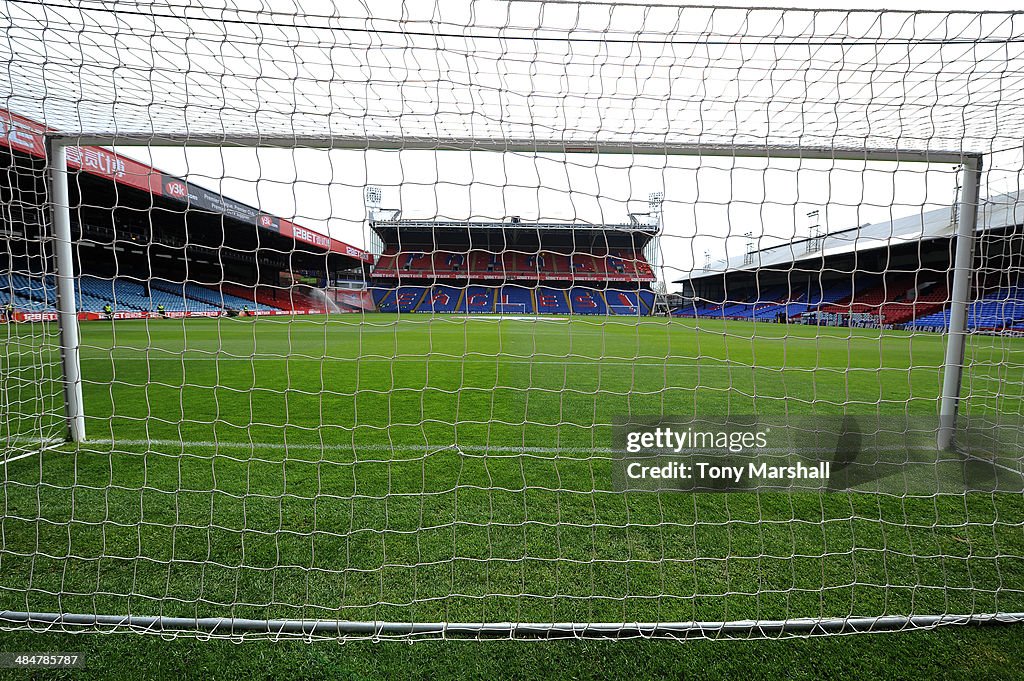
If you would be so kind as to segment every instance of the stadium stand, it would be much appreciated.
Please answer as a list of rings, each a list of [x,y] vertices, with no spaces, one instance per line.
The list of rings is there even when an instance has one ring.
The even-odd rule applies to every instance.
[[[881,277],[876,277],[870,288],[860,295],[852,295],[847,288],[837,287],[812,294],[810,302],[805,302],[806,293],[802,292],[792,297],[772,300],[778,289],[766,290],[759,300],[722,304],[711,301],[692,301],[674,311],[673,316],[776,321],[801,319],[805,314],[819,312],[836,315],[865,314],[880,316],[883,324],[928,331],[941,331],[948,327],[950,314],[948,309],[949,291],[945,281],[918,282],[906,281],[893,285],[881,284]],[[985,293],[976,293],[979,298],[969,307],[968,328],[980,330],[1010,329],[1024,325],[1024,286],[1016,285]]]
[[[390,219],[372,220],[370,225],[383,243],[382,253],[371,273],[374,303],[381,312],[619,315],[647,315],[653,312],[656,299],[649,285],[657,279],[645,253],[655,242],[658,226],[639,223],[612,225],[578,225],[559,223],[524,223],[515,218],[499,222],[451,222]]]
[[[946,207],[797,240],[746,253],[694,272],[674,283],[683,285],[673,316],[835,325],[878,326],[942,332],[949,326],[951,259],[956,247],[956,214]],[[1024,201],[1018,191],[986,198],[979,208],[978,233],[974,251],[974,276],[967,324],[971,330],[996,332],[1024,330],[1024,282],[1007,280],[1007,272],[1017,271],[1024,246]]]
[[[82,275],[76,283],[76,304],[79,311],[101,313],[109,306],[114,311],[140,311],[154,313],[162,307],[166,312],[203,313],[249,310],[264,312],[275,312],[285,310],[323,310],[323,303],[315,303],[307,294],[288,291],[288,298],[282,293],[277,306],[265,304],[232,292],[244,293],[245,287],[231,287],[231,292],[217,290],[189,282],[175,282],[163,279],[153,279],[148,294],[143,283],[127,278],[107,279],[91,275]],[[0,305],[10,304],[17,312],[55,312],[57,296],[55,283],[52,277],[33,277],[15,273],[0,275]]]
[[[481,313],[494,312],[497,296],[497,292],[493,287],[474,285],[466,288],[464,298],[464,305],[460,310],[469,313]]]
[[[425,311],[429,311],[441,313],[450,312],[454,312],[459,307],[461,300],[462,290],[454,287],[448,286],[437,285],[430,288],[423,300],[422,306]]]
[[[568,293],[571,310],[574,314],[588,314],[607,315],[607,305],[601,291],[579,287],[573,287]]]
[[[315,299],[300,286],[287,287],[263,285],[246,287],[238,284],[228,283],[222,283],[219,288],[222,292],[245,305],[252,307],[254,303],[261,309],[296,311],[308,311],[321,312],[325,310],[324,303]]]
[[[648,315],[653,308],[654,296],[650,291],[599,290],[585,287],[574,287],[570,289],[508,285],[498,287],[473,285],[463,288],[447,285],[428,286],[374,287],[371,291],[375,306],[382,312],[469,313],[535,314],[539,313],[596,315]]]
[[[534,299],[533,290],[525,286],[518,286],[510,285],[502,287],[498,300],[495,305],[495,311],[505,313],[531,313],[536,309]]]
[[[653,292],[646,290],[635,291],[613,290],[606,290],[604,294],[609,315],[641,316],[653,313],[654,297]]]
[[[51,280],[49,284],[43,278],[36,278],[14,273],[0,274],[0,304],[5,305],[11,304],[15,310],[26,312],[46,312],[55,310],[56,295]]]
[[[742,300],[719,302],[712,300],[695,299],[673,311],[673,316],[688,317],[700,317],[748,320],[776,320],[797,317],[811,310],[818,310],[824,305],[850,299],[852,290],[849,283],[839,283],[827,288],[816,286],[794,286],[791,291],[786,286],[778,286],[744,296]]]
[[[100,147],[68,147],[68,163],[71,218],[77,306],[81,319],[97,319],[110,309],[118,317],[145,317],[162,310],[175,316],[211,316],[248,310],[252,314],[300,313],[362,310],[359,304],[328,305],[329,295],[313,296],[314,286],[328,289],[331,282],[364,282],[372,254],[241,202]],[[44,158],[46,126],[0,109],[0,121],[10,133],[0,138],[0,197],[6,209],[0,219],[0,234],[17,235],[0,254],[0,305],[13,307],[15,321],[38,321],[24,314],[56,314],[56,283],[51,275],[54,265],[52,241],[46,216]]]
[[[155,278],[152,283],[154,298],[159,291],[171,293],[176,299],[180,291],[187,306],[191,302],[206,303],[214,309],[226,309],[241,310],[248,308],[263,311],[272,311],[280,309],[220,291],[212,290],[190,282],[174,282]]]
[[[838,303],[823,306],[819,309],[824,313],[843,314],[859,314],[878,315],[881,324],[897,324],[904,323],[920,315],[929,313],[941,308],[948,298],[948,289],[945,282],[931,281],[922,283],[914,281],[914,277],[903,277],[889,281],[882,276],[875,285],[863,293],[858,294]]]

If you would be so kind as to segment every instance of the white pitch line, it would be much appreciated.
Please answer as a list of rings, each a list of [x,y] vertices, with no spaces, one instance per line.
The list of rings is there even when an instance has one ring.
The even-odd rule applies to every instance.
[[[247,362],[284,361],[289,363],[306,362],[328,363],[335,362],[364,363],[397,363],[401,362],[426,363],[539,365],[576,366],[628,366],[684,368],[733,368],[740,369],[751,368],[750,364],[734,363],[727,360],[709,360],[709,364],[695,363],[678,363],[651,361],[610,360],[603,358],[584,358],[580,361],[557,361],[504,358],[413,357],[390,358],[374,357],[363,358],[271,356],[248,357],[232,356],[142,357],[117,357],[81,357],[80,362],[117,362],[132,361],[185,363],[194,361]],[[765,369],[779,371],[783,368],[792,369],[816,370],[824,368],[811,366],[801,367],[788,366],[775,369],[768,367],[759,367]]]
[[[493,446],[481,445],[465,445],[454,443],[446,445],[398,444],[394,445],[378,444],[353,445],[349,444],[332,444],[265,442],[213,441],[184,441],[164,439],[88,439],[80,448],[93,444],[133,446],[171,446],[185,449],[190,447],[250,450],[256,449],[273,450],[317,451],[376,451],[383,452],[400,451],[439,452],[451,450],[482,452],[567,453],[594,452],[603,453],[613,453],[618,450],[602,447],[589,448],[573,447]]]
[[[390,445],[380,443],[363,445],[267,442],[214,441],[189,441],[165,439],[90,439],[77,446],[81,450],[88,451],[89,445],[109,445],[115,449],[118,445],[129,447],[173,447],[185,450],[189,448],[239,450],[305,451],[359,451],[382,452],[411,451],[429,453],[439,453],[447,451],[466,452],[484,452],[539,454],[583,453],[608,454],[625,453],[622,449],[603,447],[546,447],[528,446],[453,444],[443,445],[403,444]],[[917,445],[910,444],[872,447],[872,451],[931,451],[934,445],[928,444]],[[793,447],[769,447],[756,450],[758,454],[785,454],[794,452]],[[799,448],[799,453],[834,453],[834,448],[820,447],[816,448]],[[663,452],[659,455],[684,455],[708,451],[684,449],[677,453]],[[30,452],[16,458],[23,458],[38,452]],[[364,463],[381,463],[378,461],[367,461]]]
[[[0,466],[5,466],[10,463],[33,456],[35,456],[43,452],[63,446],[67,443],[62,440],[44,440],[24,438],[12,438],[7,441],[18,442],[19,440],[31,444],[38,444],[41,448],[23,453],[12,457],[8,457],[0,461]]]
[[[45,450],[54,447],[53,446],[47,447],[34,451],[30,451],[22,454],[4,459],[0,464],[1,465],[6,465],[10,463],[36,455]]]

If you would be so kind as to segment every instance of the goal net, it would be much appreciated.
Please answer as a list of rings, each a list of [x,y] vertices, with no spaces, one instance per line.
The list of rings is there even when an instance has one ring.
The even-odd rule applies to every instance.
[[[682,8],[654,4],[442,0],[303,12],[273,1],[258,11],[200,4],[173,6],[11,4],[3,32],[0,172],[0,441],[4,448],[0,557],[0,627],[275,638],[765,637],[852,633],[1024,618],[1024,205],[1021,201],[1024,22],[1019,14]]]

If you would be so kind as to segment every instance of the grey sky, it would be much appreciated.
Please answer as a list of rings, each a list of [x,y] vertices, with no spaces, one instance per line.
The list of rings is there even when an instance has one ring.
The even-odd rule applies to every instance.
[[[201,6],[114,2],[115,12],[8,4],[12,25],[0,54],[11,66],[0,76],[10,109],[67,131],[146,133],[405,138],[468,137],[682,143],[994,150],[1020,146],[1023,124],[1000,113],[999,102],[1024,96],[1024,16],[850,11],[871,4],[818,2],[823,11],[679,8],[659,3],[578,3],[519,0],[341,3],[268,1],[258,5],[206,2]],[[703,266],[706,250],[715,261],[744,251],[748,232],[764,247],[807,234],[807,211],[820,209],[822,226],[832,230],[891,219],[949,204],[955,196],[956,175],[950,166],[938,165],[579,154],[549,155],[464,152],[138,147],[118,151],[356,245],[365,245],[363,190],[368,183],[384,187],[384,203],[415,217],[536,219],[623,222],[629,212],[645,210],[649,192],[665,192],[663,279]],[[1013,150],[988,167],[985,194],[1019,189],[1020,153]],[[1014,3],[973,3],[971,9],[1014,9]],[[928,9],[962,9],[962,3],[939,1]]]

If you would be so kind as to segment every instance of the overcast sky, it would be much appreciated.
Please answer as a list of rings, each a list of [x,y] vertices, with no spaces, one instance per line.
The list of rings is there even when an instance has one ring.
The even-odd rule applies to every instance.
[[[13,27],[0,51],[7,51],[8,108],[64,130],[214,133],[427,139],[437,136],[697,143],[982,150],[1018,147],[989,168],[984,193],[1012,192],[1019,186],[1021,123],[1001,117],[998,103],[1024,95],[1023,17],[1004,15],[824,12],[679,8],[663,3],[578,3],[507,0],[328,2],[272,0],[255,5],[209,0],[175,9],[138,2],[111,4],[115,12],[9,4]],[[646,208],[650,192],[664,192],[662,279],[672,280],[697,267],[743,253],[750,237],[762,248],[809,234],[808,211],[819,210],[821,227],[833,231],[948,206],[956,196],[957,175],[952,165],[676,156],[353,150],[201,148],[120,146],[117,151],[355,245],[367,246],[363,193],[367,184],[383,187],[384,204],[415,218],[557,220],[618,224]],[[849,1],[784,4],[850,10],[876,3]],[[975,2],[970,9],[1016,9],[1016,3]],[[935,1],[927,9],[963,9],[963,2]]]
[[[750,233],[761,248],[808,235],[811,222],[806,213],[818,209],[820,226],[830,231],[901,217],[952,203],[958,175],[951,165],[835,162],[675,156],[665,157],[575,154],[571,155],[527,155],[480,152],[276,150],[157,149],[134,148],[128,153],[197,183],[354,244],[365,246],[364,186],[381,185],[385,208],[401,208],[403,217],[430,219],[499,219],[515,215],[523,219],[609,223],[628,223],[628,212],[645,213],[650,192],[665,192],[662,246],[663,279],[679,278],[695,266],[703,269],[707,252],[714,262],[743,253]]]

